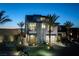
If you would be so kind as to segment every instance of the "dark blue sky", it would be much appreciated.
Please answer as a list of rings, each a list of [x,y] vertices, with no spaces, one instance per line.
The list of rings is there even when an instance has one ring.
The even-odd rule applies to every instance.
[[[61,4],[57,3],[58,4],[54,3],[44,3],[42,4],[38,3],[40,4],[36,3],[38,4],[34,3],[29,4],[31,3],[26,4],[28,3],[23,4],[25,3],[20,4],[22,3],[13,4],[15,3],[11,4],[0,4],[0,10],[5,10],[6,11],[6,15],[10,16],[8,17],[10,18],[14,21],[10,22],[9,22],[5,24],[1,25],[0,26],[1,27],[7,27],[5,26],[10,27],[18,27],[17,24],[18,22],[26,20],[25,19],[25,15],[27,15],[32,14],[30,15],[35,14],[37,14],[46,15],[55,13],[56,14],[59,16],[60,16],[58,20],[56,21],[59,22],[62,24],[67,21],[69,20],[74,23],[75,28],[76,27],[79,27],[78,22],[79,24],[79,4],[65,4],[59,3]]]

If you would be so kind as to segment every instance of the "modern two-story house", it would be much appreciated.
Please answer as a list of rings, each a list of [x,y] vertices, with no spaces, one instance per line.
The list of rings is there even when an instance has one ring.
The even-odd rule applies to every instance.
[[[29,44],[33,45],[46,42],[47,43],[49,43],[49,31],[48,27],[49,25],[44,22],[43,21],[43,20],[47,20],[46,16],[38,15],[26,15],[25,22],[25,31],[27,40]],[[51,44],[54,43],[55,43],[56,39],[57,41],[58,29],[57,30],[58,26],[53,26],[55,27],[51,27],[51,31],[52,29],[51,34]]]

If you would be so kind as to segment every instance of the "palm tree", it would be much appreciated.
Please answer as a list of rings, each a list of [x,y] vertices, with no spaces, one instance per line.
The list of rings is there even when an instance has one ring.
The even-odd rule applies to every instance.
[[[0,24],[3,24],[7,22],[12,21],[12,20],[7,17],[9,16],[5,16],[5,11],[0,11]],[[7,42],[9,40],[5,40],[4,38],[3,42]]]
[[[67,39],[69,40],[70,37],[69,36],[70,30],[69,32],[70,28],[74,25],[71,21],[67,21],[64,23],[64,27],[65,26],[67,30],[66,35],[67,33]]]
[[[23,30],[24,22],[21,22],[16,24],[20,27],[21,35],[23,34]]]
[[[21,22],[16,24],[20,27],[20,33],[21,31],[20,35],[20,39],[18,40],[20,40],[23,46],[23,39],[22,41],[23,37],[23,30],[24,22]]]
[[[54,26],[59,24],[55,22],[57,21],[56,20],[60,17],[55,14],[51,15],[51,14],[47,16],[48,20],[47,24],[49,25],[49,44],[51,47],[51,30],[52,32],[51,27],[55,27]]]
[[[7,17],[9,16],[5,16],[5,11],[0,11],[0,24],[7,23],[5,22],[11,21],[13,21]]]

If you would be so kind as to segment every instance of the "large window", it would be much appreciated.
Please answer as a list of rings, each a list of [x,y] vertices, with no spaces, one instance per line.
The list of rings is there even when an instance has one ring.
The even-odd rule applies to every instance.
[[[29,35],[29,43],[31,44],[35,44],[36,43],[36,39],[35,35]]]
[[[29,23],[29,30],[33,30],[33,32],[36,28],[36,23]]]
[[[45,17],[40,17],[41,22],[42,21],[45,20]]]
[[[51,31],[55,30],[54,29],[53,25],[52,27],[51,25]],[[47,25],[47,31],[49,31],[49,25]]]
[[[55,35],[51,35],[51,43],[55,43],[56,41],[56,36]],[[46,42],[49,43],[49,35],[47,35],[46,38]]]
[[[42,23],[42,28],[45,29],[46,27],[44,23]]]

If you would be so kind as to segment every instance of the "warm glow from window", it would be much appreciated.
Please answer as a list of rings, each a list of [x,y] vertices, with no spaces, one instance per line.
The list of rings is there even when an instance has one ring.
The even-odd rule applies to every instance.
[[[46,27],[44,23],[43,22],[42,27],[44,29]]]
[[[30,43],[34,45],[36,43],[36,39],[35,35],[30,35]]]
[[[39,19],[44,20],[45,20],[45,17],[42,17]]]
[[[51,27],[51,31],[55,30],[54,29],[52,25]],[[49,32],[49,26],[48,24],[47,29]]]
[[[51,43],[55,43],[56,41],[56,36],[51,35]],[[49,43],[49,36],[47,34],[46,38],[46,42]]]
[[[30,35],[31,38],[34,38],[34,35]]]
[[[36,28],[36,23],[30,23],[29,26],[30,31],[31,30],[35,30]]]

